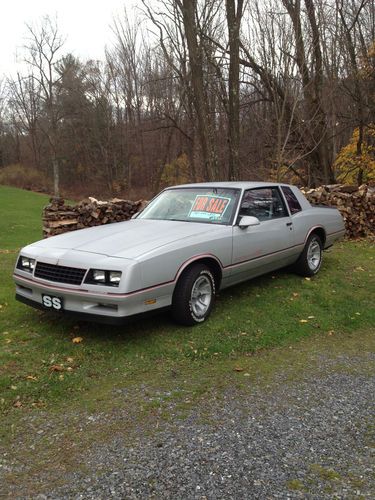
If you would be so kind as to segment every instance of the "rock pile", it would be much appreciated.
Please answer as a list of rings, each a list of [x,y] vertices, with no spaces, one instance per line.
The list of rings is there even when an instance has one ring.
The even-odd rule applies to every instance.
[[[365,237],[363,236],[375,235],[375,187],[364,185],[360,186],[361,187],[338,184],[324,186],[314,189],[302,189],[305,195],[312,205],[318,205],[335,206],[340,212],[345,220],[346,232],[346,236],[350,238]]]
[[[51,198],[49,204],[43,209],[43,236],[48,237],[64,233],[68,231],[128,220],[145,206],[146,202],[142,200],[136,201],[124,200],[115,198],[108,201],[99,201],[91,197],[80,202],[76,206],[66,205],[63,198]]]

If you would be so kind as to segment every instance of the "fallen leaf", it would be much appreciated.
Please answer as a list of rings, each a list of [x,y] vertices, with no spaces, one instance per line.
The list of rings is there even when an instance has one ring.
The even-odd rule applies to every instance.
[[[300,323],[308,323],[308,320],[304,319],[302,319],[301,318]]]
[[[74,359],[73,357],[67,357],[66,360],[68,363],[73,363]]]
[[[364,273],[365,269],[364,269],[360,266],[359,266],[355,268],[357,271],[363,271]]]
[[[293,294],[293,297],[298,297],[299,295],[299,293],[293,292],[292,296]]]
[[[358,312],[354,313],[359,316],[362,314]]]
[[[251,375],[248,373],[244,373],[244,376],[248,377]]]
[[[37,379],[37,377],[32,375],[28,375],[26,378],[27,380],[31,380],[36,381]]]
[[[313,319],[316,317],[312,315],[310,315],[309,317],[308,315],[308,319]]]
[[[308,277],[303,278],[307,281],[311,281],[311,279],[312,278]]]
[[[72,370],[73,372],[73,369],[70,365],[68,368],[67,366],[67,371],[71,372]]]
[[[334,334],[334,330],[330,330],[329,332],[328,330],[328,335],[331,336]]]
[[[64,371],[64,367],[60,365],[54,364],[55,365],[51,365],[49,369],[50,371],[54,371],[59,372]]]
[[[244,369],[239,367],[235,367],[233,370],[237,372],[241,372],[245,370]]]
[[[30,405],[33,407],[40,407],[38,408],[43,407],[47,405],[43,402],[44,401],[39,400],[34,402]]]
[[[81,337],[74,337],[72,340],[73,343],[78,344],[76,343],[81,343],[83,340],[83,338]]]
[[[22,407],[22,402],[18,400],[14,402],[13,405],[14,407],[18,408]]]
[[[9,387],[13,390],[17,390],[17,386],[13,385],[12,385]]]
[[[62,374],[59,375],[59,380],[63,380],[64,379],[64,375]]]

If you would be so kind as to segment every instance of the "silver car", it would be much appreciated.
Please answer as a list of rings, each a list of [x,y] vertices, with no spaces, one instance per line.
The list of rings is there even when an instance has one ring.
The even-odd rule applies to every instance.
[[[173,316],[180,324],[191,325],[205,321],[212,310],[216,291],[283,267],[292,265],[297,273],[304,276],[314,276],[322,265],[322,251],[344,236],[345,231],[343,219],[337,209],[325,207],[312,207],[297,187],[291,185],[259,182],[217,182],[184,185],[167,188],[152,200],[145,209],[131,220],[72,232],[36,242],[23,248],[18,257],[14,272],[17,299],[33,307],[75,314],[84,319],[109,323],[118,323],[131,316],[164,308],[171,308]]]

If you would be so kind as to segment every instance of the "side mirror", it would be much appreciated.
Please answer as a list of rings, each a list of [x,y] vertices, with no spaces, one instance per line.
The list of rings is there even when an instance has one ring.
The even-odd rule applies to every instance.
[[[131,217],[131,219],[133,219],[137,218],[137,217],[139,214],[139,212],[134,213]]]
[[[253,216],[242,216],[240,221],[238,225],[241,229],[244,229],[250,226],[256,226],[260,224],[260,222],[258,218]]]

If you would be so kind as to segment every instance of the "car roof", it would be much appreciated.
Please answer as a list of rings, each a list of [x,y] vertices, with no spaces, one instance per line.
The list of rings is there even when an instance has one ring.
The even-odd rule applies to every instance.
[[[177,185],[168,187],[167,189],[182,188],[205,187],[230,188],[245,189],[276,186],[285,185],[288,185],[286,184],[270,182],[259,182],[237,181],[224,181],[220,182],[212,182],[196,183]]]

